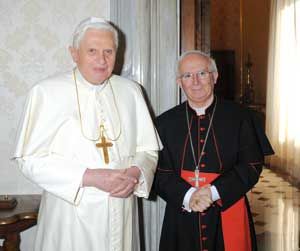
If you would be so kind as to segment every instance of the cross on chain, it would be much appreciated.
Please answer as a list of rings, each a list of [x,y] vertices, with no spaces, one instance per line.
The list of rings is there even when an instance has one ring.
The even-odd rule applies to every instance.
[[[194,178],[189,178],[189,181],[194,182],[195,182],[195,187],[197,188],[199,187],[199,183],[201,182],[205,182],[206,180],[205,176],[204,178],[203,176],[201,179],[199,170],[197,167],[194,172],[195,176]]]
[[[107,141],[103,133],[104,129],[104,126],[102,125],[100,125],[100,135],[101,141],[98,143],[96,145],[97,148],[102,148],[103,156],[104,156],[104,160],[105,164],[108,164],[109,162],[109,160],[108,147],[112,147],[114,145],[111,142]]]

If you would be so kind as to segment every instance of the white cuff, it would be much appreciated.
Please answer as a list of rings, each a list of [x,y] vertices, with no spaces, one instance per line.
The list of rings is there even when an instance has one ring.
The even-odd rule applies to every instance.
[[[190,201],[192,195],[197,189],[193,187],[191,187],[186,193],[184,197],[183,204],[182,206],[184,210],[189,211],[187,212],[191,212],[192,211],[189,205]]]
[[[220,196],[215,186],[213,184],[210,188],[212,196],[212,199],[214,202],[220,199]]]

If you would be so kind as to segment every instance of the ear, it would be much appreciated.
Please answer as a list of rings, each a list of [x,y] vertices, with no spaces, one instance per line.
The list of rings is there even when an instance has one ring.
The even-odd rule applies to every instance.
[[[180,78],[178,76],[176,79],[176,82],[181,89],[182,87],[182,83]]]
[[[78,51],[75,47],[69,46],[69,51],[71,55],[74,62],[77,63],[79,59]]]
[[[218,76],[218,72],[213,72],[213,79],[215,85],[217,82]]]

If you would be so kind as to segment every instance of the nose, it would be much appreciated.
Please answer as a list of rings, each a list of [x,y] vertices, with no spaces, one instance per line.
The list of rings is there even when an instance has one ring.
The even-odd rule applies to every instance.
[[[200,78],[198,74],[194,73],[196,74],[193,74],[193,84],[201,84],[202,83],[202,79]]]
[[[106,64],[106,60],[107,62],[106,57],[106,56],[104,52],[100,52],[98,53],[97,54],[96,61],[100,63],[102,65]]]

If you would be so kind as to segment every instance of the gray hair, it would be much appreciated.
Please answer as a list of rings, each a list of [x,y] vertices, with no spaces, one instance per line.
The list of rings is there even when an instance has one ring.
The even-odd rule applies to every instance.
[[[200,55],[208,59],[209,63],[209,67],[208,65],[209,71],[218,73],[217,67],[214,59],[208,54],[199,50],[190,50],[188,51],[187,51],[182,54],[181,55],[177,61],[176,70],[176,75],[179,76],[179,67],[182,60],[187,56],[191,54],[195,54]]]
[[[78,48],[80,43],[84,36],[87,30],[90,28],[101,30],[107,30],[111,32],[112,32],[114,39],[114,43],[117,50],[118,46],[118,33],[116,29],[107,21],[101,18],[93,17],[89,17],[80,22],[76,28],[73,34],[73,43],[72,43],[74,48]]]

